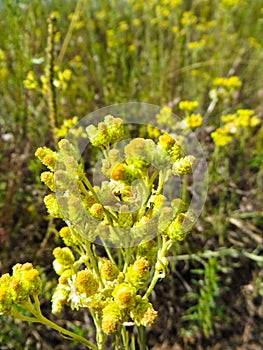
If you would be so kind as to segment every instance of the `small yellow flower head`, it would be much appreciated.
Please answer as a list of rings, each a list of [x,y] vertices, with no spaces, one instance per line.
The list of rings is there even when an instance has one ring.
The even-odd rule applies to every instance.
[[[69,278],[71,278],[74,273],[74,269],[73,268],[69,268],[69,269],[64,270],[62,274],[61,275],[58,280],[60,284],[62,284],[66,285],[68,282]]]
[[[140,275],[143,275],[148,272],[149,268],[149,264],[147,260],[145,258],[141,258],[137,260],[136,260],[133,266],[134,272]]]
[[[254,110],[246,109],[239,109],[237,110],[237,114],[236,121],[238,126],[243,128],[254,127],[260,123],[260,121],[258,117],[254,115]]]
[[[55,195],[51,194],[44,197],[44,202],[46,206],[47,210],[52,217],[57,218],[62,218],[63,216],[60,209],[56,198]]]
[[[194,129],[198,128],[199,127],[202,125],[202,121],[203,121],[201,114],[192,114],[188,116],[184,119],[184,121],[187,125],[189,128]]]
[[[67,247],[62,248],[58,247],[53,250],[53,253],[56,259],[53,262],[53,267],[55,271],[58,275],[62,275],[64,272],[66,270],[71,268],[75,261],[72,251]]]
[[[42,286],[38,271],[35,269],[31,263],[26,263],[22,265],[17,263],[13,268],[13,274],[11,284],[12,288],[14,292],[14,298],[16,302],[21,303],[27,300],[30,295],[36,295],[40,293]]]
[[[181,101],[179,104],[179,108],[184,111],[190,113],[194,111],[198,106],[199,105],[198,101],[190,101],[184,100],[186,101]]]
[[[230,143],[233,139],[234,135],[230,134],[228,130],[225,128],[217,128],[212,134],[211,132],[211,137],[212,137],[214,142],[216,146],[221,147],[223,147]]]
[[[252,128],[260,124],[260,119],[256,116],[252,116],[250,120],[250,127],[252,127]]]
[[[74,264],[75,260],[74,256],[70,248],[66,247],[60,248],[61,247],[57,247],[53,250],[53,254],[57,261],[61,264],[65,266],[69,266],[70,267]]]
[[[175,162],[181,157],[182,151],[181,147],[176,143],[175,143],[170,152],[169,152],[171,156],[172,160],[173,161]]]
[[[226,78],[220,77],[215,79],[214,82],[213,82],[216,87],[222,87],[226,89],[227,90],[239,90],[242,85],[242,83],[239,77],[237,76],[232,76],[228,78]]]
[[[125,275],[125,280],[136,288],[137,290],[142,288],[147,284],[149,277],[149,262],[143,257],[138,259],[137,259],[134,264],[129,266]]]
[[[0,277],[0,314],[9,314],[12,308],[13,301],[12,296],[12,294],[10,286],[10,282],[12,279],[12,278],[9,274],[5,274]]]
[[[115,301],[120,307],[124,308],[128,308],[133,304],[136,293],[136,289],[129,284],[127,283],[122,283],[118,285],[117,285],[112,293],[112,295]]]
[[[189,26],[193,25],[197,23],[197,17],[190,11],[185,11],[183,14],[183,16],[181,20],[181,24],[184,26]]]
[[[38,87],[38,83],[34,73],[33,71],[29,71],[26,78],[23,82],[24,83],[24,87],[27,89],[32,90],[36,89]]]
[[[74,234],[68,226],[66,226],[60,229],[59,234],[66,246],[75,246],[79,244],[78,240],[75,236]]]
[[[70,230],[68,226],[64,226],[59,232],[60,237],[64,239],[64,238],[68,238],[70,234]]]
[[[136,301],[135,305],[131,311],[130,314],[131,317],[136,324],[138,326],[142,325],[147,327],[152,325],[157,319],[158,313],[157,315],[157,311],[154,310],[152,305],[148,300],[144,299],[143,300],[141,296],[136,296]]]
[[[160,194],[156,195],[153,195],[151,198],[151,202],[153,202],[154,206],[154,207],[156,210],[160,210],[163,206],[166,200],[166,197],[164,195]]]
[[[118,331],[120,328],[124,320],[124,315],[123,310],[115,301],[111,301],[103,310],[102,321],[102,328],[105,333],[109,335],[114,333]]]
[[[64,305],[67,304],[68,299],[69,295],[69,291],[67,287],[67,285],[62,284],[58,284],[52,297],[52,313],[54,314],[58,314],[61,312]]]
[[[44,165],[48,167],[51,171],[54,171],[57,157],[57,153],[46,147],[41,147],[36,150],[35,154]]]
[[[51,172],[42,172],[41,175],[41,181],[45,183],[50,189],[50,190],[54,192],[55,191],[54,180],[54,174]]]
[[[172,169],[174,174],[180,176],[187,174],[192,170],[192,167],[195,161],[195,158],[192,156],[187,156],[185,157],[180,159],[176,161],[173,165],[173,169]]]
[[[122,21],[119,23],[119,30],[122,32],[124,32],[128,30],[129,28],[129,27],[127,23],[128,22]]]
[[[100,270],[101,277],[107,281],[112,281],[116,279],[119,273],[119,271],[118,267],[110,262],[111,261],[105,258],[102,258],[99,263],[99,272]]]
[[[97,203],[95,203],[95,205],[94,203],[90,209],[90,212],[94,218],[96,218],[98,220],[102,220],[104,216],[104,212],[103,207],[101,204]]]
[[[97,280],[94,276],[92,272],[87,270],[82,270],[77,273],[76,282],[76,287],[79,293],[85,293],[87,297],[89,297],[95,294],[98,290],[99,284]]]
[[[175,218],[177,219],[173,220],[167,230],[167,234],[172,241],[174,242],[179,241],[183,241],[188,233],[190,229],[191,228],[185,227],[184,229],[183,225],[186,221],[187,220],[190,222],[188,219],[187,215],[183,213],[181,213]]]
[[[99,123],[97,128],[93,125],[89,125],[86,129],[87,134],[90,140],[92,145],[99,148],[104,149],[108,148],[110,144],[113,144],[123,139],[125,134],[125,130],[123,120],[119,118],[115,118],[111,115],[107,115],[104,120],[105,121]]]
[[[103,130],[102,123],[100,123],[100,130],[99,130],[93,125],[89,125],[86,129],[86,131],[92,145],[99,148],[106,149],[109,145],[109,137],[106,126],[105,126]]]
[[[141,19],[138,18],[134,18],[136,19],[132,19],[134,20],[132,21],[134,26],[137,27],[141,25]]]
[[[140,173],[133,164],[129,165],[123,164],[125,163],[120,163],[112,170],[111,175],[111,179],[115,181],[119,181],[124,182],[128,184],[131,184],[136,178],[140,177]]]
[[[176,141],[168,134],[164,134],[159,137],[159,141],[158,144],[166,151],[171,151],[173,147],[176,143]]]

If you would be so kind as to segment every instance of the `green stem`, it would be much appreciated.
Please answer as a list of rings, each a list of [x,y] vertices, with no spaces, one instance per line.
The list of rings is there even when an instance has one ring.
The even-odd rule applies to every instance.
[[[91,244],[92,243],[88,242],[85,247],[87,252],[87,254],[92,264],[92,266],[102,286],[105,287],[104,283],[102,279],[99,271],[97,262],[91,249]]]
[[[105,242],[102,238],[100,238],[102,243],[103,243],[103,245],[108,257],[112,264],[116,265],[116,263],[113,257],[109,248]]]
[[[143,326],[139,326],[138,328],[137,326],[138,334],[138,339],[140,350],[147,350],[148,348],[146,342],[146,328]]]
[[[78,0],[78,1],[75,8],[72,19],[67,32],[58,57],[58,63],[61,64],[61,62],[62,62],[71,38],[72,36],[75,24],[77,21],[79,17],[79,15],[81,4],[81,0]]]
[[[25,316],[14,310],[13,310],[11,315],[15,317],[24,321],[32,322],[36,323],[40,323],[53,329],[64,335],[69,337],[72,340],[74,340],[87,346],[89,349],[94,350],[99,350],[97,346],[93,344],[89,341],[83,337],[76,334],[61,327],[55,323],[44,317],[40,309],[40,304],[37,295],[34,295],[33,298],[36,304],[35,308],[30,299],[22,306],[32,313],[35,317],[31,317]]]
[[[187,192],[187,186],[188,182],[187,175],[184,175],[182,181],[182,196],[181,196],[183,201],[186,202],[188,197]]]
[[[165,257],[166,256],[168,251],[172,245],[173,244],[172,240],[166,240],[163,236],[163,242],[161,250],[158,251],[157,261],[159,260],[161,261],[163,257]],[[145,299],[147,299],[150,295],[159,279],[159,278],[163,277],[158,270],[155,270],[153,277],[149,286],[143,297]]]
[[[127,247],[124,251],[124,256],[125,260],[124,264],[123,273],[126,273],[126,271],[128,267],[131,260],[131,258],[133,254],[133,248],[131,247]]]
[[[129,341],[128,332],[124,326],[123,325],[121,332],[122,338],[124,349],[125,350],[129,350]]]
[[[104,347],[107,336],[104,333],[101,327],[101,323],[99,317],[92,311],[90,311],[96,328],[96,339],[98,347],[98,350],[104,350]]]

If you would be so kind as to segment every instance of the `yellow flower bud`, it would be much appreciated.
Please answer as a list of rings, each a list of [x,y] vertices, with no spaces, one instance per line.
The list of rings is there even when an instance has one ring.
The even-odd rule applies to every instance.
[[[62,311],[63,305],[67,304],[67,302],[69,295],[69,290],[68,290],[66,285],[58,284],[52,297],[52,313],[54,314],[58,314]]]
[[[68,283],[68,279],[71,278],[74,273],[74,269],[73,268],[69,268],[69,269],[63,271],[63,272],[59,278],[58,280],[60,284],[62,284],[66,285]]]
[[[0,314],[9,314],[12,308],[12,296],[10,290],[7,289],[7,288],[0,286]]]
[[[51,194],[44,197],[44,202],[46,206],[47,210],[52,217],[57,218],[61,218],[63,217],[60,209],[56,198],[55,195]]]
[[[103,310],[102,321],[102,328],[105,333],[110,335],[118,331],[124,321],[124,315],[123,310],[115,301],[111,301]]]
[[[46,147],[41,147],[36,150],[35,154],[44,165],[48,167],[51,171],[54,171],[57,157],[57,153],[51,150],[50,148]]]
[[[121,306],[120,307],[124,308],[128,308],[129,307],[133,304],[136,293],[136,289],[127,283],[122,283],[119,285],[117,285],[112,293],[112,295],[117,304]]]
[[[149,265],[148,261],[144,258],[139,258],[141,259],[136,260],[133,266],[134,268],[134,272],[140,274],[140,275],[144,275],[147,271],[148,273]]]
[[[97,280],[94,276],[92,272],[87,270],[82,270],[77,273],[76,282],[76,286],[79,293],[85,293],[87,297],[89,297],[93,295],[97,292],[99,285],[98,281]]]
[[[163,149],[167,151],[171,150],[174,145],[177,142],[168,134],[164,134],[159,137],[159,141],[158,144],[160,144],[163,148]]]
[[[45,183],[50,189],[50,190],[54,192],[55,191],[54,180],[54,174],[51,172],[43,172],[41,175],[41,181]]]
[[[144,287],[147,283],[149,278],[149,265],[148,261],[144,258],[138,258],[133,265],[129,266],[125,275],[125,280],[136,288],[137,290]]]
[[[90,209],[90,212],[94,217],[95,218],[99,220],[102,220],[104,216],[104,212],[103,207],[101,204],[97,203],[95,203],[95,205],[94,203]]]
[[[136,324],[138,326],[142,325],[145,326],[150,326],[156,321],[157,317],[157,311],[154,310],[152,304],[147,300],[142,298],[141,296],[137,295],[135,300],[135,304],[130,313],[130,315],[133,320]]]
[[[12,309],[13,299],[12,291],[10,287],[10,282],[12,279],[12,278],[9,274],[5,274],[0,277],[0,314],[6,314],[10,313],[11,309]]]
[[[179,108],[184,111],[189,112],[191,112],[197,108],[199,104],[198,101],[181,101],[179,104]]]
[[[10,282],[10,286],[12,290],[14,299],[16,303],[21,304],[26,301],[27,301],[30,295],[36,295],[40,293],[42,286],[38,271],[35,269],[31,263],[26,263],[24,264],[16,264],[13,268],[13,275]]]
[[[190,221],[187,215],[188,214],[180,213],[176,218],[170,225],[167,230],[167,234],[171,240],[175,242],[184,240],[186,236],[189,232],[190,231],[190,227],[188,225],[184,227],[183,226],[184,223],[188,223],[188,221],[190,225]]]
[[[116,279],[119,273],[119,270],[117,266],[113,264],[106,258],[102,258],[99,263],[99,270],[102,278],[108,281],[112,281]]]
[[[148,307],[148,308],[145,313],[142,319],[141,320],[141,324],[146,327],[150,326],[156,322],[158,315],[157,311],[152,308],[153,307]]]
[[[53,267],[55,271],[58,275],[62,275],[64,272],[64,271],[69,269],[72,268],[73,265],[75,261],[75,259],[71,250],[69,249],[71,248],[66,247],[62,248],[58,247],[53,250],[53,255],[54,255],[56,259],[53,262]]]
[[[194,129],[198,128],[199,127],[202,125],[202,121],[203,121],[201,114],[192,114],[188,116],[184,119],[184,121],[187,125],[189,128]]]
[[[187,156],[185,157],[180,159],[176,161],[173,165],[173,173],[176,175],[181,176],[189,173],[192,169],[195,159],[193,156]]]

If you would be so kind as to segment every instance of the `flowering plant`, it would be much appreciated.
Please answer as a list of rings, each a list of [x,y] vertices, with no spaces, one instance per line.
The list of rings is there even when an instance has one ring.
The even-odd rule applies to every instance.
[[[157,142],[150,139],[140,137],[128,139],[129,129],[122,119],[108,115],[97,125],[89,125],[86,129],[80,128],[75,129],[75,137],[89,139],[91,146],[100,149],[104,158],[98,163],[105,180],[101,182],[100,186],[92,185],[87,175],[84,160],[80,157],[76,138],[63,139],[58,142],[58,152],[46,147],[37,148],[36,155],[49,170],[41,173],[41,179],[53,193],[46,196],[44,201],[51,217],[61,219],[67,224],[58,231],[65,247],[55,247],[53,267],[58,276],[58,282],[52,297],[52,313],[59,314],[66,305],[72,309],[88,308],[96,328],[96,345],[89,340],[60,327],[42,315],[38,296],[41,291],[41,283],[38,271],[29,263],[14,266],[12,276],[6,274],[1,277],[0,294],[0,312],[31,322],[39,322],[53,328],[72,339],[84,344],[90,349],[103,349],[108,336],[112,337],[112,342],[116,349],[129,348],[129,335],[125,327],[130,326],[137,328],[138,342],[141,349],[146,349],[144,333],[146,327],[150,326],[157,320],[157,313],[149,298],[157,282],[166,275],[168,266],[167,254],[173,243],[184,240],[193,223],[193,218],[186,203],[180,198],[168,199],[163,193],[164,185],[171,176],[184,176],[190,172],[194,163],[194,157],[185,155],[176,140],[166,133],[160,133]],[[28,310],[33,316],[24,315],[23,309]],[[98,244],[103,246],[103,254],[98,251]]]

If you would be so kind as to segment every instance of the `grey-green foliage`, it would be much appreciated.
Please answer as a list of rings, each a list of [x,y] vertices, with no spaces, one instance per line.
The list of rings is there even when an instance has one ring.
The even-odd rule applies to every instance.
[[[182,318],[183,321],[187,322],[186,330],[190,331],[194,333],[199,330],[207,337],[211,336],[214,331],[214,321],[219,318],[222,318],[223,307],[216,304],[220,293],[220,277],[218,274],[221,270],[219,263],[216,258],[209,258],[207,261],[202,260],[203,268],[191,270],[192,274],[197,274],[198,278],[192,279],[192,283],[198,287],[198,291],[191,291],[186,294],[186,299],[190,300],[195,303],[186,310],[185,314]]]

